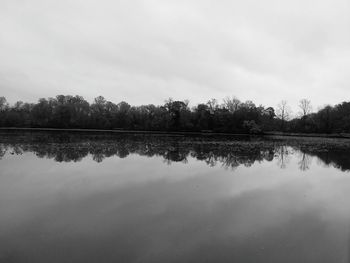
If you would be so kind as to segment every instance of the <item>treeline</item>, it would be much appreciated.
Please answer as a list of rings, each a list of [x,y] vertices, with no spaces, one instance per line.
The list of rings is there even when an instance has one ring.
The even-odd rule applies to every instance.
[[[91,104],[81,96],[59,95],[54,98],[42,98],[36,103],[27,103],[19,101],[12,105],[8,103],[5,97],[0,97],[0,127],[64,128],[115,129],[161,131],[177,131],[241,133],[248,133],[257,134],[268,131],[300,132],[309,133],[331,133],[350,132],[350,102],[344,102],[333,107],[328,105],[315,113],[311,113],[311,104],[309,100],[303,99],[299,103],[300,112],[297,117],[291,118],[292,114],[289,106],[286,101],[282,101],[276,108],[272,107],[257,106],[251,101],[242,102],[235,97],[225,98],[221,104],[216,99],[212,99],[205,103],[201,103],[191,108],[188,101],[181,101],[169,99],[162,105],[150,105],[133,106],[123,101],[117,104],[107,100],[101,96],[97,97]]]

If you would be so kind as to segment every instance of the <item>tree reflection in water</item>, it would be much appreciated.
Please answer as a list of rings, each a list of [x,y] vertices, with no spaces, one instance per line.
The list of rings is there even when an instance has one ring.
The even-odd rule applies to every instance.
[[[300,152],[299,155],[299,163],[298,161],[299,168],[300,170],[305,171],[309,169],[311,164],[312,159],[311,159],[310,155],[309,155],[304,152]]]
[[[286,168],[286,167],[290,160],[290,152],[287,146],[285,145],[280,145],[276,150],[276,157],[278,161],[277,162],[280,168],[282,169]]]
[[[87,134],[38,132],[2,133],[0,135],[0,159],[7,154],[22,154],[30,151],[40,158],[46,158],[53,159],[58,162],[78,162],[91,154],[94,161],[101,162],[106,158],[114,156],[124,158],[131,154],[151,157],[156,156],[161,156],[165,163],[180,162],[187,163],[189,157],[202,161],[211,166],[221,165],[226,168],[235,168],[240,165],[251,166],[256,162],[277,160],[277,165],[282,169],[287,167],[291,156],[296,153],[299,159],[298,165],[300,170],[305,171],[309,169],[311,162],[311,156],[317,156],[324,164],[344,170],[350,170],[350,164],[349,149],[337,148],[331,143],[325,147],[323,140],[320,148],[316,141],[304,140],[275,139],[271,138],[206,137],[169,136],[110,134]]]

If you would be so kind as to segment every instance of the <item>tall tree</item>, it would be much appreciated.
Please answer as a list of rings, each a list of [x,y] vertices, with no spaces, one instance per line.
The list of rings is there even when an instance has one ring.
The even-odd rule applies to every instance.
[[[305,132],[309,131],[310,129],[309,125],[308,124],[309,120],[307,120],[308,115],[310,114],[312,110],[311,101],[307,99],[304,98],[299,101],[299,107],[301,111],[300,114],[302,122],[302,131]]]
[[[223,106],[232,113],[236,112],[238,110],[241,103],[241,102],[238,98],[234,96],[230,98],[228,96],[223,99]]]
[[[291,109],[286,100],[282,100],[277,106],[276,116],[281,120],[281,128],[283,132],[285,129],[285,122],[289,120],[291,115]]]
[[[299,101],[299,107],[301,110],[301,117],[304,118],[309,114],[310,114],[312,110],[311,101],[307,99],[304,98]]]

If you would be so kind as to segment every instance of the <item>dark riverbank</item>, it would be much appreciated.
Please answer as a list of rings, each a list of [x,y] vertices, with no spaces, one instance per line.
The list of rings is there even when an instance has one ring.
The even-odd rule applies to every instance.
[[[112,129],[114,130],[106,129],[82,129],[60,128],[28,128],[6,127],[0,127],[0,131],[50,131],[57,132],[61,131],[66,132],[96,132],[128,134],[152,134],[156,135],[158,134],[162,135],[183,136],[189,135],[190,136],[194,136],[198,135],[203,136],[276,136],[299,137],[306,137],[329,138],[337,138],[350,139],[350,134],[346,133],[335,133],[329,134],[319,133],[294,133],[272,132],[266,132],[258,134],[228,133],[219,133],[207,131],[199,132],[177,131],[150,131],[136,130],[132,130]]]
[[[193,136],[199,135],[218,136],[249,136],[249,134],[239,134],[225,133],[203,132],[192,132],[176,131],[178,132],[170,131],[150,131],[136,130],[132,130],[112,129],[114,130],[106,129],[81,129],[59,128],[27,128],[7,127],[0,127],[0,131],[48,131],[57,132],[61,131],[66,132],[88,132],[88,133],[92,132],[105,133],[128,134],[146,134],[161,135],[184,136],[188,135]]]

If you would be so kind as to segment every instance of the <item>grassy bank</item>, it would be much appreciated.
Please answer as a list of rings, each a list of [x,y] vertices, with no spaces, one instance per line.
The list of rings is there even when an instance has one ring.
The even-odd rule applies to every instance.
[[[332,138],[350,138],[350,134],[348,133],[333,133],[329,134],[323,133],[293,133],[275,132],[264,132],[264,135],[269,136],[281,136],[300,137],[313,137]]]
[[[7,131],[49,131],[80,132],[98,132],[126,134],[145,134],[176,135],[181,136],[190,135],[213,136],[251,136],[254,134],[240,133],[219,133],[207,131],[203,132],[174,131],[153,131],[133,130],[111,129],[85,129],[73,128],[75,129],[67,128],[29,128],[7,127],[0,127],[0,130]],[[319,133],[295,133],[273,132],[265,132],[261,134],[257,134],[254,136],[273,136],[300,137],[304,137],[337,138],[350,139],[350,134],[346,133],[318,134]]]
[[[76,128],[78,129],[64,128],[27,128],[7,127],[0,127],[0,131],[53,131],[76,132],[102,132],[106,133],[129,134],[143,134],[176,135],[180,136],[191,135],[195,135],[218,136],[249,136],[249,134],[237,134],[226,133],[204,132],[199,132],[177,131],[152,131],[134,130],[110,129],[112,130],[100,129],[82,129]]]

